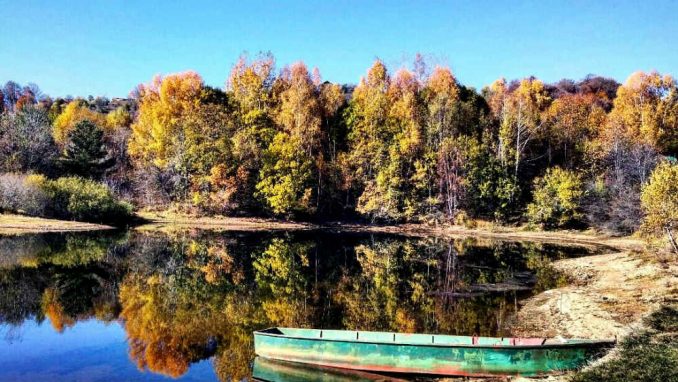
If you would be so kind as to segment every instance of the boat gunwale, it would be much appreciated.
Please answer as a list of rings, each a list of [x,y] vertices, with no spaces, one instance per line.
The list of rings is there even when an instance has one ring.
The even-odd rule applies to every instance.
[[[262,330],[254,331],[255,336],[259,335],[271,337],[283,338],[297,340],[304,340],[330,342],[336,342],[362,344],[367,344],[397,346],[437,347],[444,348],[469,348],[492,349],[519,349],[523,350],[536,349],[544,349],[565,348],[580,347],[613,346],[617,343],[616,339],[575,339],[586,342],[570,343],[555,343],[536,345],[529,344],[525,345],[510,345],[498,344],[494,345],[488,344],[442,344],[433,342],[429,344],[415,343],[389,342],[367,341],[303,337],[272,333],[268,333],[265,331],[275,329],[280,330],[279,327],[271,327]],[[422,334],[426,335],[437,336],[434,334]],[[354,331],[357,332],[370,332],[368,331]],[[394,333],[395,334],[409,334],[407,333]],[[448,336],[443,334],[437,334],[441,336]],[[322,329],[313,329],[317,331]]]

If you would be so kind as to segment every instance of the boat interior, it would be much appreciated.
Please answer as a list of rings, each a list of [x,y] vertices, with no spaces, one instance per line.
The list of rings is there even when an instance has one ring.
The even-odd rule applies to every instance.
[[[381,343],[394,343],[416,345],[426,345],[430,344],[443,345],[454,345],[471,346],[475,345],[486,346],[531,346],[584,343],[589,343],[597,341],[578,339],[563,339],[504,337],[463,336],[430,334],[413,334],[389,332],[357,331],[320,329],[283,328],[271,328],[258,332],[269,334],[294,338],[360,342]]]

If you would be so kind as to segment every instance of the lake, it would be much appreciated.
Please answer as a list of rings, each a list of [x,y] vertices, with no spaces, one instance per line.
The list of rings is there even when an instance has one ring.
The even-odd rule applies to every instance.
[[[254,355],[251,331],[272,326],[282,326],[500,336],[510,336],[511,322],[521,300],[567,281],[549,265],[555,259],[594,254],[596,249],[527,242],[518,243],[479,239],[414,238],[394,235],[313,231],[277,232],[212,232],[188,230],[167,233],[131,231],[123,232],[49,234],[0,237],[0,381],[156,381],[177,378],[183,381],[250,380]]]

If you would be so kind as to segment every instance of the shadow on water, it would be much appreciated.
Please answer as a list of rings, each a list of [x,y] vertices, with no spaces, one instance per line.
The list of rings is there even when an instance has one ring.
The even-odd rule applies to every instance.
[[[85,329],[84,322],[94,322],[102,325],[86,327],[98,338],[110,338],[116,350],[105,350],[120,371],[100,372],[103,380],[151,380],[162,375],[189,380],[238,380],[251,377],[253,358],[252,330],[273,326],[305,327],[476,335],[510,335],[509,321],[523,298],[567,282],[550,264],[552,260],[594,253],[591,249],[536,243],[503,242],[480,239],[411,238],[376,234],[309,232],[241,232],[215,233],[192,231],[171,234],[126,232],[52,234],[0,237],[0,356],[0,380],[21,380],[32,367],[4,360],[23,351],[40,359],[40,350],[28,351],[21,346],[31,340],[81,351],[89,344],[76,335]],[[76,358],[62,364],[51,380],[68,380],[69,373],[86,369]]]

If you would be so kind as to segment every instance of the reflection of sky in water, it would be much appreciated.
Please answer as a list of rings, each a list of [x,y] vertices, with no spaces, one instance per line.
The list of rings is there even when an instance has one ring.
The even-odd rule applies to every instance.
[[[32,320],[27,320],[19,327],[0,326],[0,381],[6,382],[19,381],[80,381],[84,382],[107,381],[168,381],[174,379],[146,371],[139,371],[129,358],[125,330],[117,323],[106,324],[95,320],[82,321],[70,328],[66,328],[63,333],[57,333],[46,319],[41,325]],[[181,377],[181,381],[207,381],[218,380],[209,359],[192,365],[188,372]]]

